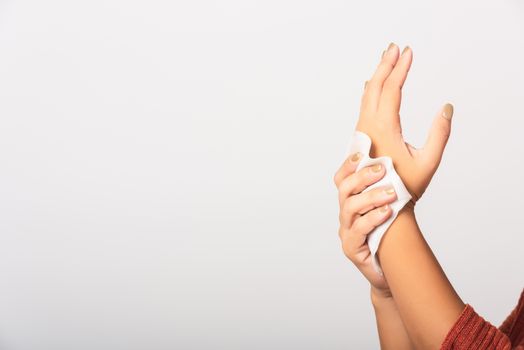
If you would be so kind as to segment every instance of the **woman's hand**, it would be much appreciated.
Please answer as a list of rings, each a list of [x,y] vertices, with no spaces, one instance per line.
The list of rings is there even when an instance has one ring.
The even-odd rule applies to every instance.
[[[409,47],[405,48],[399,58],[399,48],[392,42],[383,54],[381,61],[371,79],[365,85],[365,89],[361,102],[360,114],[356,129],[369,135],[372,141],[371,157],[388,156],[392,158],[395,169],[403,181],[406,187],[413,197],[413,202],[417,201],[425,191],[438,167],[451,130],[451,118],[453,114],[453,108],[451,104],[446,104],[438,114],[434,120],[426,142],[422,149],[417,149],[407,143],[403,139],[399,113],[401,101],[401,91],[412,62],[412,51]]]
[[[339,202],[340,210],[339,219],[340,223],[339,232],[344,253],[356,266],[372,285],[372,296],[390,296],[388,284],[384,278],[374,270],[371,261],[371,254],[366,239],[368,234],[372,232],[374,228],[388,219],[393,214],[389,204],[397,199],[393,187],[386,186],[378,187],[362,193],[365,188],[380,180],[385,174],[384,166],[380,164],[362,168],[358,172],[354,171],[363,155],[356,153],[345,161],[335,175],[334,180],[339,192]]]

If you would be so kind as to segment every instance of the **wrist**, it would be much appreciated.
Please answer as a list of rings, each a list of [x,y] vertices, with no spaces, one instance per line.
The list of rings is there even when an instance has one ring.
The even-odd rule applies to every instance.
[[[399,212],[399,216],[401,214],[405,216],[409,216],[414,219],[415,219],[415,203],[412,198],[411,200],[406,203]]]

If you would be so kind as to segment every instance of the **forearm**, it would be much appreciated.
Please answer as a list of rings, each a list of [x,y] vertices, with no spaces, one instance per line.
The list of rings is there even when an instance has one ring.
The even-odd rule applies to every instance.
[[[380,343],[381,350],[405,350],[414,349],[401,318],[394,300],[391,296],[378,295],[372,286],[371,291],[371,299],[375,314]]]
[[[401,211],[384,236],[378,250],[378,254],[384,274],[388,282],[397,307],[410,338],[416,348],[425,349],[438,349],[447,334],[463,310],[465,305],[455,291],[424,238],[416,221],[413,207],[408,205]]]

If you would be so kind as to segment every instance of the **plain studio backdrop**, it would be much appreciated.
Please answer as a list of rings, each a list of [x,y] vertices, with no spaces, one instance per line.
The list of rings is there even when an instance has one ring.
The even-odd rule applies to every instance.
[[[417,208],[419,222],[427,239],[461,297],[497,326],[515,305],[524,283],[522,248],[524,244],[523,214],[524,142],[524,6],[521,1],[367,1],[126,1],[122,0],[70,1],[2,0],[0,4],[0,349],[376,349],[379,345],[367,283],[342,252],[338,236],[338,201],[333,176],[346,155],[345,151],[358,116],[362,88],[389,42],[412,46],[415,58],[404,89],[401,113],[405,138],[417,147],[422,146],[433,117],[446,101],[455,105],[452,135],[441,166]]]

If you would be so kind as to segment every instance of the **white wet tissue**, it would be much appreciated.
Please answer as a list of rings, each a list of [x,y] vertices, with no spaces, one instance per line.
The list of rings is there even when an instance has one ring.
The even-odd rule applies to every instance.
[[[393,202],[389,204],[392,210],[392,214],[386,221],[375,228],[367,237],[367,241],[372,257],[372,262],[373,266],[378,273],[382,275],[383,273],[376,256],[377,251],[381,240],[387,229],[395,219],[400,211],[404,206],[412,198],[395,169],[391,157],[385,156],[371,159],[369,155],[372,143],[370,138],[366,133],[355,130],[347,149],[348,156],[359,151],[362,156],[356,169],[357,171],[364,167],[370,166],[379,163],[383,165],[386,171],[385,175],[382,179],[366,188],[363,192],[368,191],[376,187],[391,185],[393,186],[397,195],[397,199]]]

